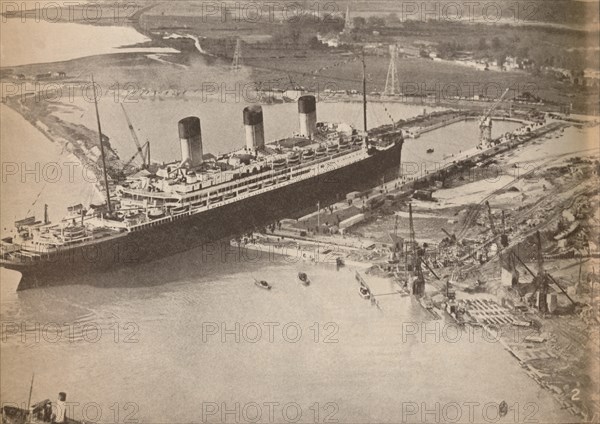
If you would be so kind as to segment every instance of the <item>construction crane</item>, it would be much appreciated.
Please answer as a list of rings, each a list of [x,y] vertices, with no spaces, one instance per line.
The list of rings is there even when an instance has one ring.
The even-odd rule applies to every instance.
[[[537,252],[538,270],[538,274],[534,281],[537,287],[538,296],[538,300],[537,305],[539,310],[544,313],[548,311],[548,304],[547,300],[548,288],[548,279],[545,272],[544,267],[543,255],[542,250],[541,235],[538,230],[536,233],[536,246]]]
[[[147,168],[150,163],[150,151],[149,140],[142,146],[135,131],[132,123],[129,117],[123,104],[119,103],[122,109],[130,131],[133,140],[136,145],[137,149],[136,153],[125,163],[124,168],[125,169],[129,166],[134,159],[138,156],[142,159],[142,169]]]
[[[412,267],[413,273],[412,290],[412,294],[418,297],[424,296],[425,282],[421,264],[421,257],[418,246],[416,242],[414,226],[413,222],[412,205],[413,204],[409,203],[409,226],[410,242],[412,254]]]
[[[451,243],[453,244],[457,242],[456,234],[452,233],[452,234],[447,231],[446,229],[442,228],[441,229],[448,238],[450,242]]]
[[[537,276],[513,250],[512,252],[513,258],[518,260],[525,269],[530,273],[533,278],[533,283],[535,286],[534,296],[538,296],[537,308],[543,313],[549,312],[547,297],[549,285],[549,281],[553,282],[574,306],[578,304],[569,295],[563,287],[548,273],[544,270],[544,266],[542,250],[541,234],[538,230],[536,233],[536,245],[537,253],[538,271]]]
[[[505,216],[505,212],[503,209],[501,214],[502,218],[501,220],[502,228],[500,243],[502,247],[508,247],[509,243],[507,234],[506,233]]]
[[[149,141],[147,141],[141,146],[141,153],[139,151],[134,154],[124,165],[123,168],[124,170],[128,168],[135,159],[141,154],[142,157],[143,162],[142,169],[147,169],[150,163],[150,145]]]
[[[504,98],[509,91],[508,87],[501,96],[490,108],[481,118],[479,123],[480,133],[480,141],[481,145],[485,145],[490,143],[492,139],[492,136],[491,132],[492,128],[492,120],[491,115],[496,108],[497,108]]]
[[[487,208],[488,218],[490,222],[490,228],[494,236],[498,236],[498,233],[494,223],[493,216],[489,202],[490,201],[486,201],[485,204]]]

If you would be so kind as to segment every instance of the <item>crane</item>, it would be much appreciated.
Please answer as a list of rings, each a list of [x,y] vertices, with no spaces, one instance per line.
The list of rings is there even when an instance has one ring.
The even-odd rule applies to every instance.
[[[490,223],[490,228],[494,237],[495,242],[498,249],[499,254],[504,246],[505,248],[508,243],[504,243],[506,236],[504,230],[505,221],[504,220],[504,211],[502,211],[502,232],[500,233],[498,232],[494,222],[493,216],[489,202],[490,201],[485,202],[487,208],[487,212]]]
[[[545,313],[549,312],[547,297],[550,282],[554,283],[569,300],[574,306],[578,303],[574,301],[565,290],[550,274],[545,271],[542,250],[541,234],[538,230],[536,233],[536,245],[537,255],[538,271],[537,275],[533,272],[517,254],[516,252],[512,251],[513,258],[517,259],[533,277],[533,282],[531,283],[535,285],[534,297],[536,294],[538,297],[537,307],[540,312]]]
[[[446,229],[442,228],[441,229],[448,237],[451,243],[455,243],[456,241],[456,235],[454,233],[452,234],[449,233]]]
[[[146,142],[141,147],[141,149],[142,153],[141,153],[143,161],[142,169],[145,169],[149,166],[150,162],[150,144],[148,140],[146,140]],[[138,151],[124,164],[123,169],[127,169],[140,153],[140,151]]]
[[[507,234],[506,233],[505,217],[505,213],[503,209],[502,211],[502,222],[501,220],[502,225],[501,242],[501,246],[504,247],[508,247],[509,243]]]
[[[492,122],[491,115],[496,108],[497,108],[504,98],[509,91],[508,87],[501,96],[490,108],[481,118],[479,123],[480,133],[480,143],[483,145],[491,143],[492,137],[491,131],[492,129]]]
[[[142,160],[142,168],[146,168],[150,163],[150,154],[149,143],[148,141],[142,146],[135,131],[132,123],[129,117],[123,104],[119,103],[122,109],[130,131],[133,140],[137,147],[137,151],[131,158],[124,166],[126,169],[138,155]]]
[[[412,290],[412,294],[416,296],[420,297],[424,295],[425,283],[421,265],[421,259],[419,250],[416,242],[415,235],[413,220],[412,208],[412,204],[409,202],[409,224],[410,242],[412,254],[412,267],[413,273]]]

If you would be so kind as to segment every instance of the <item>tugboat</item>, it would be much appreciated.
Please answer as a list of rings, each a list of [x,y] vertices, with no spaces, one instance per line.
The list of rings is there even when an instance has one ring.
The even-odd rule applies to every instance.
[[[310,280],[307,275],[307,274],[303,272],[299,272],[298,275],[299,280],[301,281],[304,286],[309,286],[310,284]]]
[[[427,153],[430,154],[434,152],[434,149],[433,148],[429,148],[428,150],[427,148]]]
[[[260,288],[268,290],[271,290],[272,287],[267,281],[263,280],[255,280],[255,285]]]
[[[369,299],[371,296],[371,294],[368,288],[362,285],[360,286],[359,287],[359,295],[364,299]]]

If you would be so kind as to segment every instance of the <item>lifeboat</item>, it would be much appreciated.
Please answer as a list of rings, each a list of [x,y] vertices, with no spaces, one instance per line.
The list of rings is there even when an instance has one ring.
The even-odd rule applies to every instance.
[[[236,196],[236,193],[234,192],[231,192],[224,194],[224,198],[225,200],[230,199]]]
[[[362,144],[362,139],[361,139],[358,137],[354,137],[352,141],[353,146],[354,145],[358,145]]]
[[[254,284],[258,287],[267,290],[271,290],[272,287],[267,281],[263,280],[255,280]]]
[[[181,206],[173,207],[171,210],[172,213],[175,214],[181,213],[186,211],[189,209],[189,205],[185,205]]]
[[[280,158],[273,160],[273,166],[276,168],[280,168],[286,165],[286,161],[285,158]]]
[[[293,152],[289,154],[287,160],[288,164],[293,165],[298,164],[300,161],[300,154],[296,152]]]
[[[302,154],[302,159],[305,160],[311,160],[315,158],[315,154],[314,150],[310,149],[309,150],[305,150]]]
[[[84,236],[85,234],[85,227],[81,226],[70,226],[63,229],[64,238],[73,239],[80,238]]]
[[[303,272],[299,272],[298,275],[298,277],[301,283],[305,286],[309,286],[310,284],[310,280],[307,275],[307,274]]]
[[[152,219],[156,219],[160,218],[164,216],[164,213],[162,209],[160,208],[153,208],[148,211],[148,218]]]
[[[327,147],[327,153],[334,153],[338,151],[338,145],[336,144],[329,144]]]
[[[339,147],[339,149],[346,149],[350,147],[350,144],[348,140],[344,139],[340,140],[338,145]]]
[[[317,157],[318,157],[322,156],[326,154],[327,150],[324,146],[321,146],[317,148],[315,153]]]

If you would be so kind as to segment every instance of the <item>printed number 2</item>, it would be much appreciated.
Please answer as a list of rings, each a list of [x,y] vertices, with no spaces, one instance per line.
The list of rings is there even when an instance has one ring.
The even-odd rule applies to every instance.
[[[574,401],[579,401],[580,399],[580,389],[576,389],[578,388],[574,389],[573,388],[572,393],[571,400]]]

